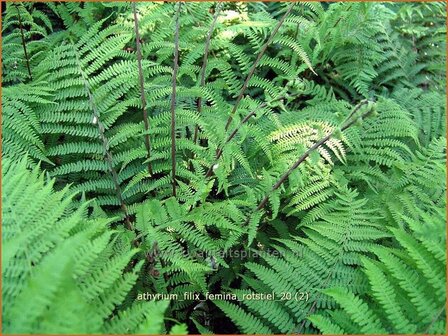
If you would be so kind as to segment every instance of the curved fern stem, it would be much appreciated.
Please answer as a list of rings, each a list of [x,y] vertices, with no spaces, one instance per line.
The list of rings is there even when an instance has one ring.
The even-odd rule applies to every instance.
[[[256,115],[256,111],[263,108],[267,106],[267,102],[265,102],[258,106],[258,108],[253,110],[245,116],[238,125],[230,134],[223,145],[217,149],[215,161],[213,163],[209,168],[206,174],[206,177],[210,177],[212,175],[213,171],[213,167],[219,160],[223,153],[223,149],[225,145],[229,143],[236,135],[241,128],[252,116]],[[283,95],[271,101],[272,102],[276,102],[281,100],[286,97]],[[293,97],[298,95],[300,94],[294,94],[290,96]]]
[[[281,186],[286,180],[292,172],[294,170],[315,150],[324,144],[335,134],[336,130],[335,130],[324,137],[318,141],[303,154],[282,176],[272,188],[270,192],[264,197],[257,207],[255,211],[256,212],[264,208],[269,200],[269,195]],[[352,118],[360,109],[364,105],[368,103],[368,100],[362,100],[357,104],[347,118],[340,130],[341,132],[346,130],[357,122],[358,118]],[[332,277],[334,270],[334,266],[338,264],[335,262],[329,271],[328,276],[324,280],[321,287],[325,288]],[[317,296],[308,311],[307,316],[309,316],[313,313],[317,306],[317,303],[319,296]],[[306,321],[306,317],[302,322],[298,330],[292,332],[300,334],[305,326]],[[369,109],[360,117],[364,118],[371,114],[373,110]],[[253,214],[253,213],[248,216],[246,221],[246,225],[248,224]],[[345,244],[347,237],[346,235],[342,244]],[[259,230],[263,227],[260,226],[258,230]]]
[[[148,115],[146,105],[146,100],[144,88],[144,81],[142,65],[141,38],[140,39],[138,18],[136,8],[135,2],[131,3],[134,19],[134,26],[136,41],[136,48],[138,67],[139,76],[140,94],[141,98],[143,115],[145,132],[145,145],[147,152],[147,159],[150,160],[151,146],[148,130],[149,131],[149,126]],[[152,169],[151,162],[148,162],[148,171],[149,175],[152,175]]]
[[[266,43],[262,47],[248,74],[246,78],[238,96],[226,123],[225,130],[227,131],[233,119],[233,116],[237,110],[245,92],[248,86],[248,84],[254,74],[256,68],[259,62],[263,56],[267,48],[271,43],[277,33],[279,29],[283,24],[285,20],[292,10],[295,4],[296,3],[291,3],[285,13],[272,31]]]
[[[113,164],[113,158],[111,153],[109,150],[109,142],[105,134],[105,128],[103,124],[100,119],[100,114],[98,110],[89,84],[87,78],[87,76],[83,70],[78,54],[73,47],[76,58],[77,65],[82,78],[84,87],[89,98],[89,104],[93,114],[93,118],[97,127],[102,144],[104,156],[108,166],[109,171],[111,175],[117,197],[120,204],[121,208],[125,215],[125,222],[126,226],[129,230],[134,231],[134,228],[131,222],[126,203],[123,198],[121,188],[119,184],[118,176]]]
[[[24,52],[26,63],[27,68],[30,79],[31,81],[32,79],[32,75],[30,67],[28,55],[26,47],[25,39],[23,31],[23,27],[20,12],[19,7],[15,4],[14,4],[17,10],[18,16],[19,27],[21,35],[21,40]]]
[[[177,75],[179,64],[178,65],[179,57],[179,19],[181,6],[182,2],[179,2],[177,8],[175,20],[175,28],[174,55],[172,83],[171,108],[171,151],[172,173],[172,186],[173,196],[176,196],[176,183],[175,179],[176,173],[176,123],[175,119],[176,97],[176,83]]]
[[[216,155],[215,161],[213,163],[209,168],[206,174],[207,178],[211,176],[213,172],[213,167],[219,160],[222,155],[223,151],[223,147],[227,144],[234,138],[238,131],[250,118],[256,114],[256,110],[253,110],[247,115],[232,132],[228,137],[223,145],[217,150]],[[259,106],[259,108],[262,108],[266,106],[266,103],[264,103]]]
[[[281,177],[274,185],[271,190],[262,200],[257,207],[256,211],[263,209],[267,203],[269,198],[270,193],[271,193],[278,189],[287,179],[294,170],[299,167],[299,165],[305,161],[312,152],[324,144],[335,134],[336,130],[334,130],[318,141],[311,147],[290,167]],[[359,110],[362,106],[368,103],[368,100],[363,100],[358,103],[347,118],[344,126],[341,127],[340,131],[343,131],[355,124],[358,118],[352,118]],[[360,117],[362,118],[366,117],[373,111],[370,109]]]
[[[222,3],[218,3],[216,6],[214,15],[213,20],[208,32],[206,39],[203,60],[201,69],[200,80],[200,87],[203,87],[205,84],[205,74],[207,65],[209,50],[211,39],[212,34],[214,30],[217,20],[219,16],[222,5]],[[196,124],[194,132],[193,143],[196,144],[198,136],[199,130],[199,126],[200,125]],[[202,111],[202,97],[199,97],[197,101],[197,107],[199,115]]]

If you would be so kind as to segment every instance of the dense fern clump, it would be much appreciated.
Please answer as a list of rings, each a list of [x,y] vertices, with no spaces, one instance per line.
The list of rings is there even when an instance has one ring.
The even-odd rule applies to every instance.
[[[3,333],[188,334],[416,334],[443,334],[445,330],[446,208],[446,13],[443,3],[191,2],[118,2],[65,2],[31,3],[7,2],[2,11],[2,325]]]
[[[107,218],[102,210],[95,204],[85,203],[78,208],[73,205],[74,194],[68,194],[69,188],[58,191],[53,190],[54,180],[50,180],[36,166],[31,172],[25,159],[18,162],[3,159],[3,177],[5,182],[2,189],[3,228],[2,233],[4,238],[2,267],[3,281],[2,291],[4,316],[3,323],[4,333],[32,333],[38,330],[43,333],[118,333],[146,331],[149,326],[155,333],[163,331],[163,312],[167,305],[162,302],[131,302],[129,295],[144,261],[139,261],[132,267],[127,266],[133,261],[138,250],[129,245],[121,231],[108,228],[114,218]],[[117,317],[113,313],[118,306],[122,311]],[[93,212],[88,216],[89,206]]]

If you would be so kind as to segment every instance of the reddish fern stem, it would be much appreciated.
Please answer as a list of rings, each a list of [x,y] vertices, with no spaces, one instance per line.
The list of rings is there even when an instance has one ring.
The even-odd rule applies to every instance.
[[[268,201],[270,194],[278,189],[286,180],[290,175],[300,164],[304,162],[309,155],[315,150],[327,142],[334,135],[335,131],[333,131],[318,141],[303,154],[280,178],[274,185],[271,190],[262,200],[257,207],[256,211],[263,209],[266,205]],[[357,104],[353,110],[347,118],[348,122],[342,127],[341,127],[340,131],[343,131],[352,126],[357,120],[356,118],[352,120],[352,116],[364,105],[368,103],[366,99]],[[369,110],[361,117],[363,118],[367,116],[372,112]]]
[[[150,160],[151,146],[149,135],[149,126],[148,115],[146,105],[147,105],[146,100],[144,88],[144,79],[142,65],[141,39],[139,32],[139,27],[136,6],[135,2],[132,2],[132,7],[134,19],[134,27],[136,39],[136,50],[138,66],[140,93],[141,98],[143,115],[145,132],[145,146],[147,153],[147,159]],[[149,175],[152,175],[152,169],[151,162],[148,161],[148,171]]]
[[[280,187],[286,180],[292,172],[294,170],[302,163],[303,163],[310,154],[315,150],[327,142],[331,138],[334,136],[335,130],[318,141],[303,154],[274,185],[271,190],[262,200],[256,208],[255,212],[263,209],[266,205],[269,199],[269,195]],[[359,110],[362,106],[368,103],[368,100],[363,100],[357,104],[347,118],[344,126],[340,130],[341,132],[344,131],[357,122],[357,118],[351,119]],[[329,282],[334,271],[334,266],[337,264],[334,264],[331,270],[328,275],[323,282],[323,287],[325,287]],[[309,309],[307,316],[313,313],[316,307],[317,303],[317,297]],[[305,318],[298,332],[296,333],[300,334],[303,329],[305,325]],[[369,110],[360,117],[364,118],[373,112]],[[247,216],[246,225],[250,220],[251,216]]]
[[[173,196],[176,196],[176,183],[175,179],[176,175],[176,123],[175,119],[176,97],[177,74],[179,65],[179,20],[181,6],[182,2],[179,2],[177,8],[175,20],[175,32],[174,51],[174,55],[172,84],[171,107],[171,150],[172,172],[172,188]]]
[[[208,32],[206,39],[203,59],[200,78],[200,87],[203,87],[205,84],[205,75],[208,59],[209,50],[211,41],[211,37],[215,27],[222,5],[222,3],[218,3],[215,9],[213,20]],[[199,126],[200,125],[196,124],[194,132],[193,143],[196,144],[198,136],[199,130]],[[199,97],[197,101],[197,107],[199,115],[202,111],[202,97]]]
[[[241,121],[237,127],[233,130],[227,138],[225,142],[222,146],[218,148],[215,155],[216,155],[215,160],[211,166],[209,168],[206,174],[206,177],[210,177],[212,175],[213,171],[213,167],[218,161],[222,155],[224,146],[230,142],[236,135],[243,125],[248,122],[251,117],[255,115],[257,111],[269,105],[265,102],[264,102],[245,116]],[[283,95],[273,100],[272,99],[271,103],[279,101],[285,98],[285,96]],[[290,96],[293,97],[300,95],[298,94],[294,94]]]
[[[236,135],[240,129],[251,117],[255,115],[257,110],[253,110],[248,114],[246,116],[239,124],[231,133],[227,138],[225,142],[221,147],[217,149],[216,154],[215,160],[211,166],[209,168],[206,174],[206,178],[210,177],[212,175],[214,166],[219,160],[223,153],[223,149],[225,145],[229,143]],[[264,103],[257,108],[259,109],[263,108],[268,104]]]
[[[23,31],[23,27],[20,12],[19,7],[15,4],[14,4],[16,8],[18,14],[19,30],[20,28],[21,38],[22,44],[24,52],[26,63],[27,68],[30,79],[31,81],[32,79],[32,75],[30,67],[28,55],[26,47],[25,39]]]
[[[273,40],[279,29],[283,24],[288,15],[289,15],[295,4],[296,3],[291,3],[284,14],[271,33],[266,43],[262,47],[246,78],[238,96],[229,116],[229,117],[226,123],[225,130],[227,131],[233,119],[233,116],[237,110],[245,92],[248,86],[248,84],[254,74],[256,67],[263,56],[268,47]]]

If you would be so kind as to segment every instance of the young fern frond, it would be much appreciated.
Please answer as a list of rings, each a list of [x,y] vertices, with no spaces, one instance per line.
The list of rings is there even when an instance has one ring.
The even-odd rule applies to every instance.
[[[311,146],[304,154],[300,156],[298,160],[284,173],[276,183],[272,186],[271,193],[276,191],[288,178],[291,173],[303,162],[307,159],[307,158],[314,150],[319,149],[322,145],[327,143],[334,135],[336,131],[331,131]],[[367,101],[362,101],[354,108],[348,117],[345,123],[340,127],[340,133],[353,126],[358,119],[363,119],[373,112],[374,107],[368,107],[367,110],[362,113],[358,112],[363,105],[367,104]],[[270,196],[268,195],[261,200],[256,209],[257,211],[263,209],[266,205]]]

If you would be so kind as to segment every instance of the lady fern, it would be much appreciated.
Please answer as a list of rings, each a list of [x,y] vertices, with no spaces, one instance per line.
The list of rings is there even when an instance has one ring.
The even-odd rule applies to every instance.
[[[428,240],[420,235],[417,239],[401,228],[390,229],[394,237],[404,249],[403,252],[397,249],[380,246],[371,249],[378,261],[366,257],[362,258],[363,272],[368,280],[371,291],[364,299],[353,295],[345,289],[337,288],[322,292],[335,299],[342,309],[334,314],[344,314],[345,318],[342,323],[340,316],[336,319],[332,312],[328,317],[323,315],[314,315],[309,318],[323,333],[333,333],[342,331],[350,333],[360,329],[366,333],[394,333],[398,331],[406,333],[427,333],[442,334],[445,329],[445,322],[442,315],[445,308],[445,286],[441,285],[445,278],[445,270],[446,256],[444,250],[445,241],[444,214],[434,214],[432,218],[437,223],[432,227],[438,231],[437,238]],[[375,316],[375,322],[367,326],[366,321],[366,316]],[[411,227],[422,226],[422,223],[414,222]],[[364,308],[356,307],[355,302]]]
[[[123,234],[118,230],[112,230],[109,226],[114,219],[87,215],[88,209],[96,204],[85,203],[78,208],[73,203],[73,193],[67,188],[60,191],[53,191],[54,180],[47,180],[44,174],[36,167],[32,170],[27,169],[27,159],[16,163],[9,159],[4,159],[3,164],[4,183],[2,197],[3,224],[2,237],[4,243],[2,247],[3,263],[2,285],[3,309],[3,332],[8,333],[82,333],[90,332],[105,333],[148,331],[149,321],[153,321],[153,312],[166,310],[166,305],[146,302],[129,304],[128,297],[137,279],[142,262],[138,262],[135,267],[125,270],[138,251],[127,244]],[[118,306],[123,308],[122,316],[114,317],[113,313]],[[161,332],[160,322],[152,322],[160,325],[155,329]],[[127,314],[133,314],[133,319],[127,319]],[[163,319],[163,314],[159,313],[159,321]]]
[[[231,2],[139,3],[7,3],[2,18],[2,42],[3,266],[3,332],[8,333],[217,333],[352,333],[443,333],[445,326],[445,223],[446,193],[445,14],[440,3],[293,3]]]

